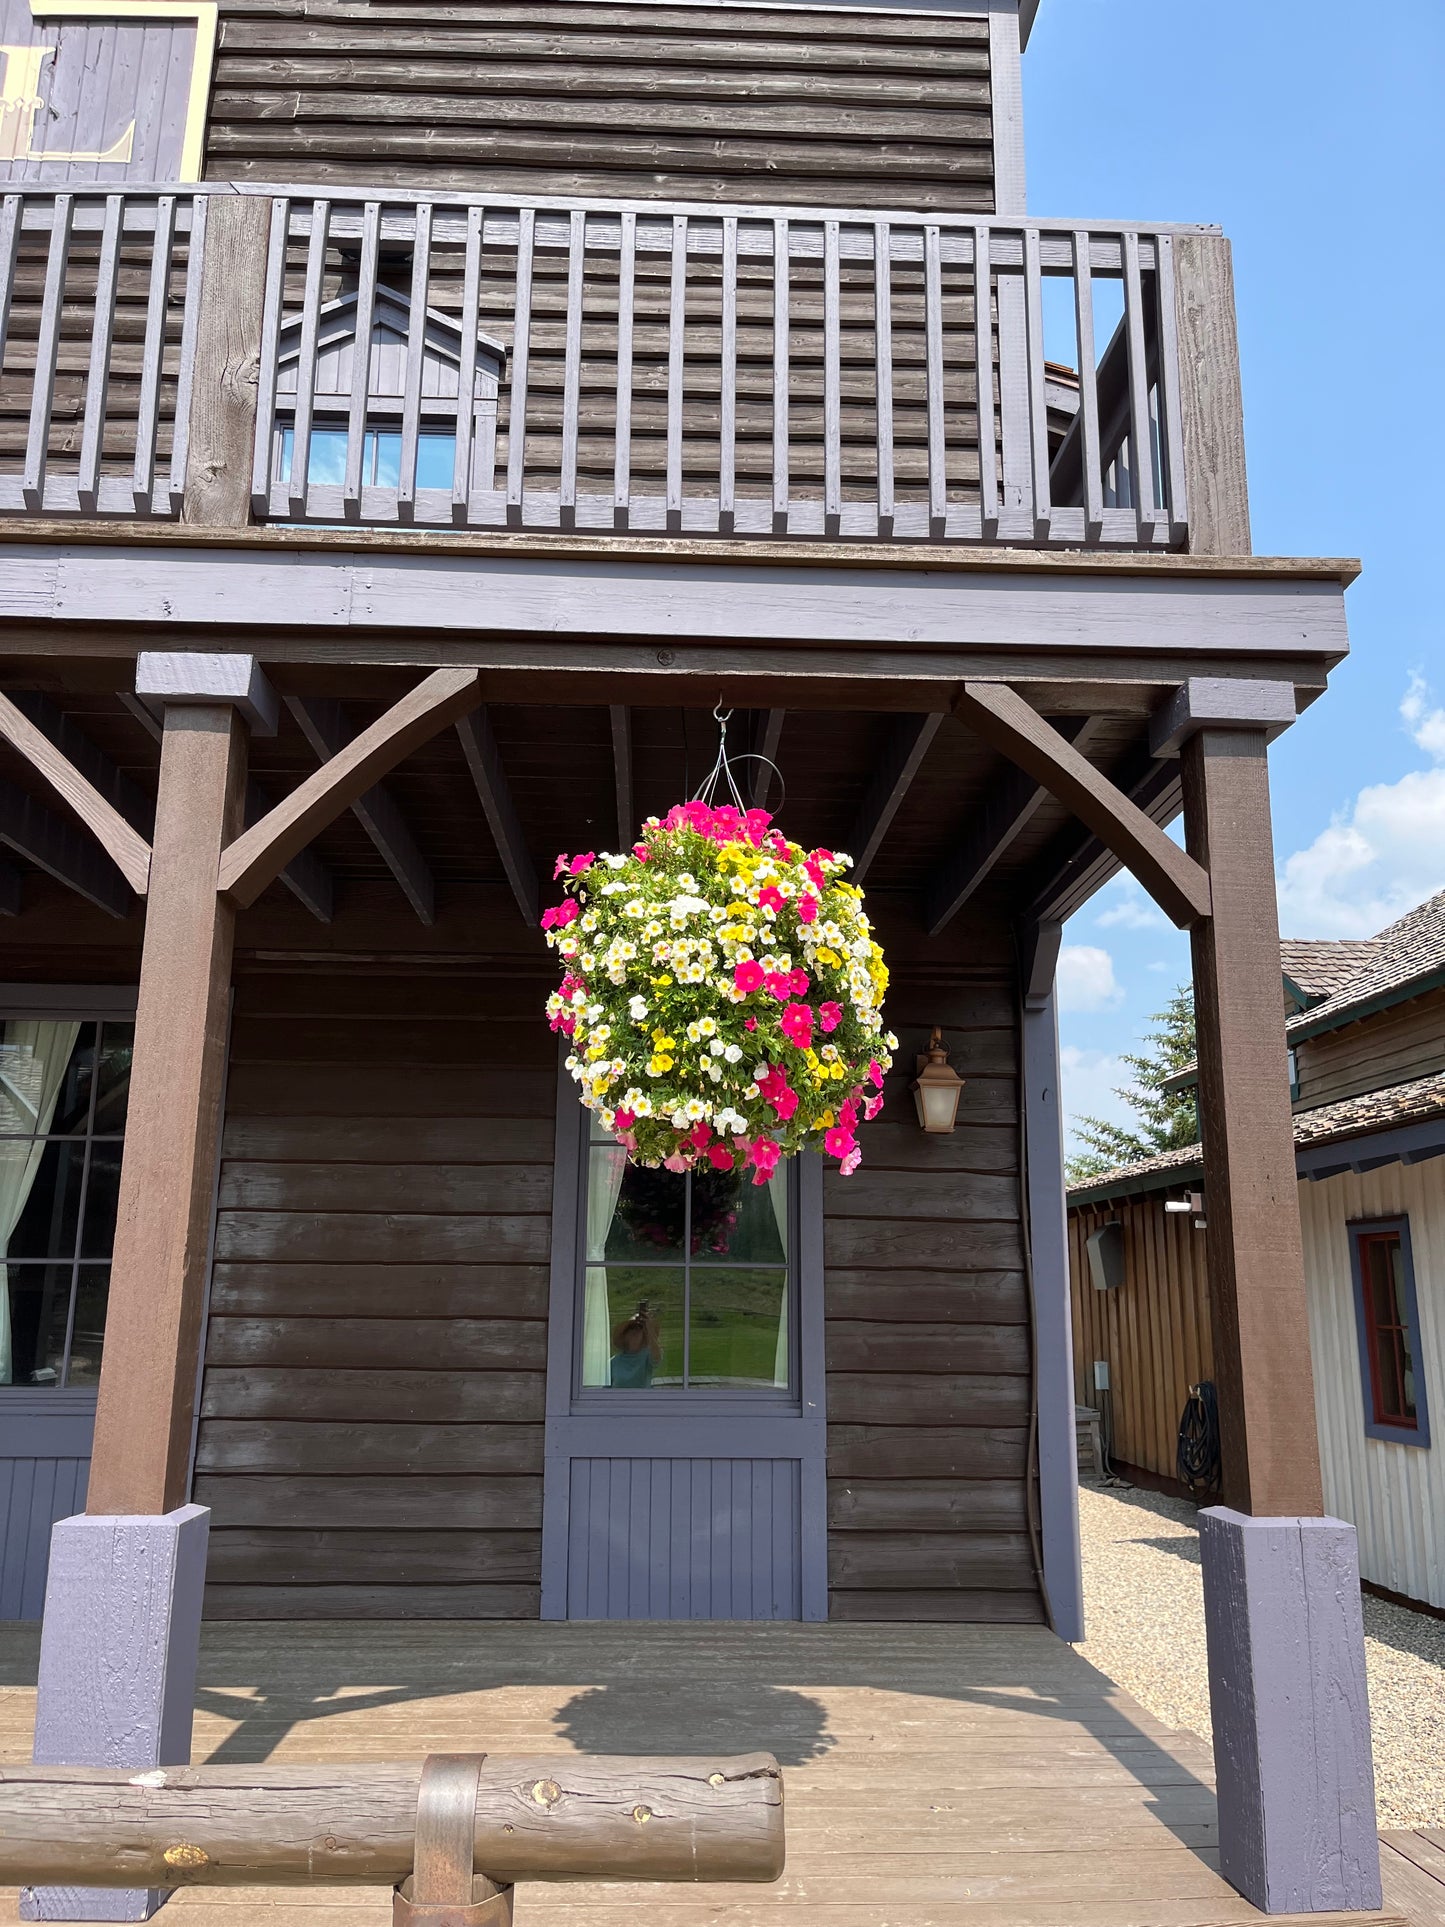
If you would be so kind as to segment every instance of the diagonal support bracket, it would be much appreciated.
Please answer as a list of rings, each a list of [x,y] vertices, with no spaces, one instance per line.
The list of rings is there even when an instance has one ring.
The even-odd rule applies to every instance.
[[[0,695],[0,735],[14,747],[103,847],[136,895],[144,896],[148,888],[151,857],[151,845],[8,696]]]

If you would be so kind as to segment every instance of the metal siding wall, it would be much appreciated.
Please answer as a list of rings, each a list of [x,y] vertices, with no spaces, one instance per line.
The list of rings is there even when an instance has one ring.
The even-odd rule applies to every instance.
[[[1327,1509],[1357,1526],[1361,1572],[1368,1581],[1445,1608],[1445,1164],[1436,1159],[1416,1166],[1390,1165],[1365,1174],[1347,1174],[1299,1186],[1320,1447]],[[1396,1215],[1408,1217],[1421,1330],[1421,1371],[1435,1444],[1425,1449],[1367,1438],[1363,1426],[1364,1406],[1347,1227],[1352,1219]]]
[[[795,1460],[577,1458],[571,1463],[568,1613],[569,1618],[782,1620],[801,1617],[799,1463]]]
[[[51,1531],[54,1523],[83,1509],[89,1469],[89,1458],[54,1458],[46,1459],[0,1459],[0,1620],[39,1619],[43,1611]]]

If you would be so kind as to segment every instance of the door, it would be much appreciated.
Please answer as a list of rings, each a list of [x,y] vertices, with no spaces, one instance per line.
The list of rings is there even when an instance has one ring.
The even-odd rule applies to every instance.
[[[569,1078],[559,1096],[549,1347],[542,1617],[596,1619],[823,1619],[827,1611],[821,1276],[821,1172],[816,1158],[792,1159],[764,1186],[735,1173],[678,1173],[638,1168],[579,1105]]]

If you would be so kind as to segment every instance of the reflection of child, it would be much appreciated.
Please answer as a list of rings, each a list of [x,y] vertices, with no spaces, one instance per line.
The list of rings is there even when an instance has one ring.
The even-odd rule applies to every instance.
[[[652,1386],[655,1368],[661,1361],[661,1345],[656,1315],[646,1303],[641,1303],[633,1316],[616,1327],[613,1334],[614,1353],[610,1361],[610,1384],[613,1388],[642,1389]]]

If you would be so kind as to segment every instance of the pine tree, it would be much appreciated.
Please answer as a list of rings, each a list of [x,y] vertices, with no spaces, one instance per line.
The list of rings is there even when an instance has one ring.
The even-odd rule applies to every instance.
[[[1195,1090],[1166,1091],[1164,1082],[1196,1059],[1196,1038],[1192,988],[1179,986],[1164,1009],[1151,1015],[1152,1025],[1140,1053],[1126,1053],[1121,1060],[1133,1072],[1133,1081],[1114,1093],[1127,1103],[1136,1121],[1132,1127],[1089,1116],[1076,1120],[1075,1133],[1085,1148],[1068,1158],[1067,1179],[1073,1185],[1113,1168],[1196,1143],[1200,1134]]]

